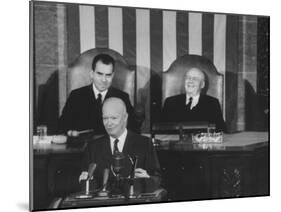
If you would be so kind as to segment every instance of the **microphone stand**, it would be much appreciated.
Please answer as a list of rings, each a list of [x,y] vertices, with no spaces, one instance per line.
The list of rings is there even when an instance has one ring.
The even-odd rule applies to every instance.
[[[96,194],[100,197],[108,197],[109,193],[109,191],[107,189],[107,184],[109,176],[109,168],[106,168],[104,171],[103,181],[103,185],[102,189]]]
[[[113,159],[111,167],[111,170],[113,174],[116,178],[116,181],[115,192],[117,192],[119,195],[121,191],[120,190],[121,171],[124,167],[124,162],[125,158],[124,154],[120,152],[117,152],[113,154]]]
[[[92,194],[90,192],[90,183],[92,179],[94,179],[93,175],[97,165],[94,163],[93,163],[89,165],[88,172],[88,176],[85,182],[86,183],[85,188],[85,192],[84,192],[80,195],[77,196],[77,198],[91,198],[92,196]],[[94,187],[94,182],[93,185]],[[94,188],[93,189],[94,191]]]
[[[89,191],[90,183],[90,179],[87,179],[86,181],[86,185],[85,194],[86,196],[90,196]]]
[[[87,178],[85,182],[86,183],[85,190],[85,191],[80,192],[76,194],[75,193],[75,198],[81,199],[85,199],[92,198],[93,196],[90,192],[90,184],[91,178]]]
[[[129,185],[130,185],[129,189],[129,193],[128,197],[129,199],[133,198],[137,198],[136,197],[134,190],[134,182],[135,174],[135,170],[137,166],[137,162],[138,162],[137,156],[136,155],[132,161],[132,158],[130,158],[130,159],[132,163],[132,167],[130,176],[129,181]]]

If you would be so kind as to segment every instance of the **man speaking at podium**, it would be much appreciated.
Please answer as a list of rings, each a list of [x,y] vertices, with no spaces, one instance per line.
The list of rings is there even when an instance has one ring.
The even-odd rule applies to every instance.
[[[149,138],[134,133],[126,129],[128,116],[125,103],[120,98],[112,97],[105,100],[102,109],[103,122],[108,135],[106,135],[94,141],[89,147],[89,160],[90,164],[96,164],[96,167],[94,175],[94,180],[97,184],[99,188],[103,186],[104,170],[110,170],[108,183],[110,187],[113,181],[116,181],[116,176],[113,175],[120,174],[121,179],[128,178],[132,171],[132,161],[137,158],[137,162],[134,173],[134,179],[138,180],[141,179],[143,187],[141,192],[151,192],[150,189],[154,189],[158,187],[160,183],[160,168],[157,156],[153,144]],[[114,155],[119,153],[123,155],[125,159],[120,173],[114,173]],[[88,171],[83,171],[79,177],[79,181],[84,180],[88,178]]]

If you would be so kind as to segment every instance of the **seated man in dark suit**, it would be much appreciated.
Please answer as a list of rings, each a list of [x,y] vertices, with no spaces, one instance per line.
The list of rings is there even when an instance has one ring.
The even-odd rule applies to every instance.
[[[132,170],[132,159],[137,158],[137,162],[135,172],[134,171],[135,182],[139,182],[140,188],[139,192],[150,192],[159,187],[160,181],[160,168],[156,152],[150,138],[136,134],[126,129],[126,125],[128,116],[124,102],[121,99],[112,97],[105,100],[103,107],[103,120],[106,131],[108,135],[106,135],[92,142],[89,147],[89,164],[96,164],[96,169],[94,174],[94,178],[97,183],[99,188],[102,186],[103,180],[103,173],[106,168],[110,169],[109,181],[109,185],[113,185],[116,180],[112,166],[114,165],[113,156],[117,154],[122,154],[124,157],[122,161],[122,168],[120,172],[120,177],[123,181],[124,189],[129,181],[125,179],[130,175]],[[87,179],[88,175],[88,171],[83,171],[80,176],[79,180]]]
[[[92,84],[72,91],[69,96],[65,105],[63,109],[62,114],[59,120],[59,131],[73,135],[77,135],[77,131],[81,131],[85,130],[94,129],[96,133],[101,134],[105,133],[104,124],[103,126],[101,108],[102,102],[106,99],[110,97],[117,97],[122,99],[125,103],[129,116],[128,127],[136,132],[136,119],[133,108],[130,102],[128,94],[118,89],[112,87],[112,82],[114,75],[114,69],[115,63],[114,59],[110,56],[106,54],[101,54],[96,56],[93,60],[92,65],[92,71],[90,72],[90,76],[93,82]]]
[[[187,122],[189,121],[194,122],[199,121],[212,123],[216,125],[217,130],[225,131],[225,122],[224,122],[219,102],[216,98],[207,95],[201,94],[201,90],[205,87],[205,75],[199,68],[193,68],[186,72],[185,79],[185,89],[186,93],[170,97],[166,99],[163,108],[163,116],[165,121],[174,122]]]

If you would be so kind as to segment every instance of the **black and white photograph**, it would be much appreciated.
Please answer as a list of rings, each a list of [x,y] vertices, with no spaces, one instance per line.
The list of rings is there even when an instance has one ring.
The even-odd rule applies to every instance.
[[[270,16],[265,14],[213,12],[201,10],[173,9],[162,7],[160,2],[157,8],[110,5],[98,3],[29,1],[29,73],[30,99],[29,183],[30,195],[29,206],[31,211],[119,206],[158,204],[189,202],[205,202],[211,200],[223,201],[248,197],[259,201],[259,197],[270,197],[270,76]]]

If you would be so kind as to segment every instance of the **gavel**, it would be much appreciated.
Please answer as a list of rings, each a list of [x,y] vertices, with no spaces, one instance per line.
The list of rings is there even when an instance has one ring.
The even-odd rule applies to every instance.
[[[92,129],[89,129],[80,131],[72,130],[68,130],[67,133],[68,136],[76,137],[80,135],[85,133],[89,133],[95,131]]]

